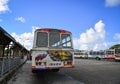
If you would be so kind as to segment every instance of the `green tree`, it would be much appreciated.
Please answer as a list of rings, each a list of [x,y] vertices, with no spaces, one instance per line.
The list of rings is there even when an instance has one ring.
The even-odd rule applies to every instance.
[[[110,48],[110,49],[119,48],[120,48],[120,44],[116,44],[111,47]]]

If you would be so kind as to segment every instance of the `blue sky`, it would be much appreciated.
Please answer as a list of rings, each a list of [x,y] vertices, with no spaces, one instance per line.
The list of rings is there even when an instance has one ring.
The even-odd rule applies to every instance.
[[[33,37],[33,32],[35,28],[44,28],[46,27],[63,29],[71,31],[73,35],[74,48],[76,49],[91,50],[91,49],[96,50],[106,49],[115,44],[120,43],[120,0],[0,0],[0,26],[2,27],[14,37],[23,45],[29,49],[31,48]]]

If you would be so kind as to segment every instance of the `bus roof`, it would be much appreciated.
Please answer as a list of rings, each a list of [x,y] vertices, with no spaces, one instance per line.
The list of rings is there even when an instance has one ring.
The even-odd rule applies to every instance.
[[[41,29],[36,29],[35,32],[58,32],[64,34],[70,34],[72,33],[66,30],[59,29],[49,28],[39,28]]]

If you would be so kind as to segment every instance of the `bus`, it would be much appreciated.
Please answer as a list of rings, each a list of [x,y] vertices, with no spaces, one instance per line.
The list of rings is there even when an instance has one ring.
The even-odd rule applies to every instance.
[[[74,50],[74,58],[88,58],[88,51],[84,50]]]
[[[70,68],[74,67],[74,63],[73,50],[74,50],[73,48],[72,33],[66,30],[59,29],[47,28],[43,28],[39,29],[36,29],[34,33],[34,35],[33,48],[31,49],[32,65],[32,72],[34,72],[44,70],[52,70],[56,72],[59,71],[60,68]]]
[[[106,58],[105,57],[105,51],[104,50],[96,51],[91,50],[91,51],[88,52],[88,58],[93,58],[99,60]]]
[[[115,58],[115,49],[108,49],[107,51],[106,49],[106,54],[105,59],[110,60],[114,60]]]
[[[116,61],[120,61],[120,48],[116,49],[115,50],[115,59]]]

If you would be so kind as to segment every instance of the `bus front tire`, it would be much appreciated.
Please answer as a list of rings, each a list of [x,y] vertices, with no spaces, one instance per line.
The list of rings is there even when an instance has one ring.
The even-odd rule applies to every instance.
[[[97,57],[96,56],[96,60],[101,60],[101,58]]]
[[[37,73],[37,71],[36,70],[32,70],[32,73]]]
[[[52,69],[53,72],[58,72],[60,70],[58,69]]]

